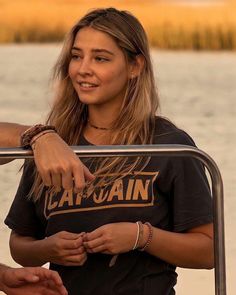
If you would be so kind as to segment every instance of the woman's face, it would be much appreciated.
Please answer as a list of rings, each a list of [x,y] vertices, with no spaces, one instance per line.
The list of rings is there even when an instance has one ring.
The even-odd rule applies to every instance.
[[[83,27],[77,34],[73,45],[71,54],[72,56],[69,66],[69,75],[73,85],[82,103],[89,105],[111,106],[115,105],[120,106],[123,100],[125,94],[127,82],[130,76],[130,71],[122,51],[111,37],[105,33],[90,27]]]

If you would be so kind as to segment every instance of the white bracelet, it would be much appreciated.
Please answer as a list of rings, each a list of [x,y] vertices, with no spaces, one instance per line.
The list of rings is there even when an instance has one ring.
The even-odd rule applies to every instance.
[[[137,248],[139,240],[140,230],[140,225],[138,221],[136,222],[137,226],[137,233],[135,243],[132,249],[133,250],[135,250]]]

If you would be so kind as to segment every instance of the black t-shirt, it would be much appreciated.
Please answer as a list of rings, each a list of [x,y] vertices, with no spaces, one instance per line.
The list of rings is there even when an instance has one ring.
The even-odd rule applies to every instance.
[[[203,165],[197,160],[187,157],[162,157],[154,156],[142,171],[135,171],[122,179],[118,179],[108,186],[91,193],[88,198],[84,198],[79,194],[63,191],[54,195],[45,190],[40,200],[35,203],[27,198],[32,184],[32,167],[26,165],[17,193],[5,222],[11,229],[22,235],[34,237],[40,239],[54,234],[63,230],[76,233],[89,232],[107,223],[120,222],[135,222],[139,220],[143,222],[149,222],[154,226],[168,231],[183,232],[194,227],[212,222],[212,203],[210,191]],[[147,253],[136,250],[119,255],[114,266],[109,267],[111,256],[104,254],[88,254],[88,258],[85,264],[79,267],[68,267],[52,264],[50,268],[59,272],[70,295],[89,295],[93,294],[104,295],[125,295],[129,294],[142,295],[175,295],[174,287],[177,275],[175,271],[175,267]],[[179,144],[195,146],[193,140],[184,132],[163,118],[157,118],[155,131],[154,144]],[[89,145],[86,139],[82,137],[80,145]]]

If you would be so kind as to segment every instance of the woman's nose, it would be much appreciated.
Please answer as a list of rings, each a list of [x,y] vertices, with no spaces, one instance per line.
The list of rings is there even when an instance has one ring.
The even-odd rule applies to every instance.
[[[91,63],[88,59],[84,58],[82,60],[81,58],[80,64],[78,70],[79,74],[82,75],[90,75],[92,74],[92,70]]]

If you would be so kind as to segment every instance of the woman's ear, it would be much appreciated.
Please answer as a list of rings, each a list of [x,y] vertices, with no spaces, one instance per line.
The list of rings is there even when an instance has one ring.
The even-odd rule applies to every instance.
[[[145,64],[145,60],[143,55],[141,54],[140,54],[136,56],[135,61],[132,62],[129,67],[129,79],[131,79],[135,78],[139,76],[143,69]]]

